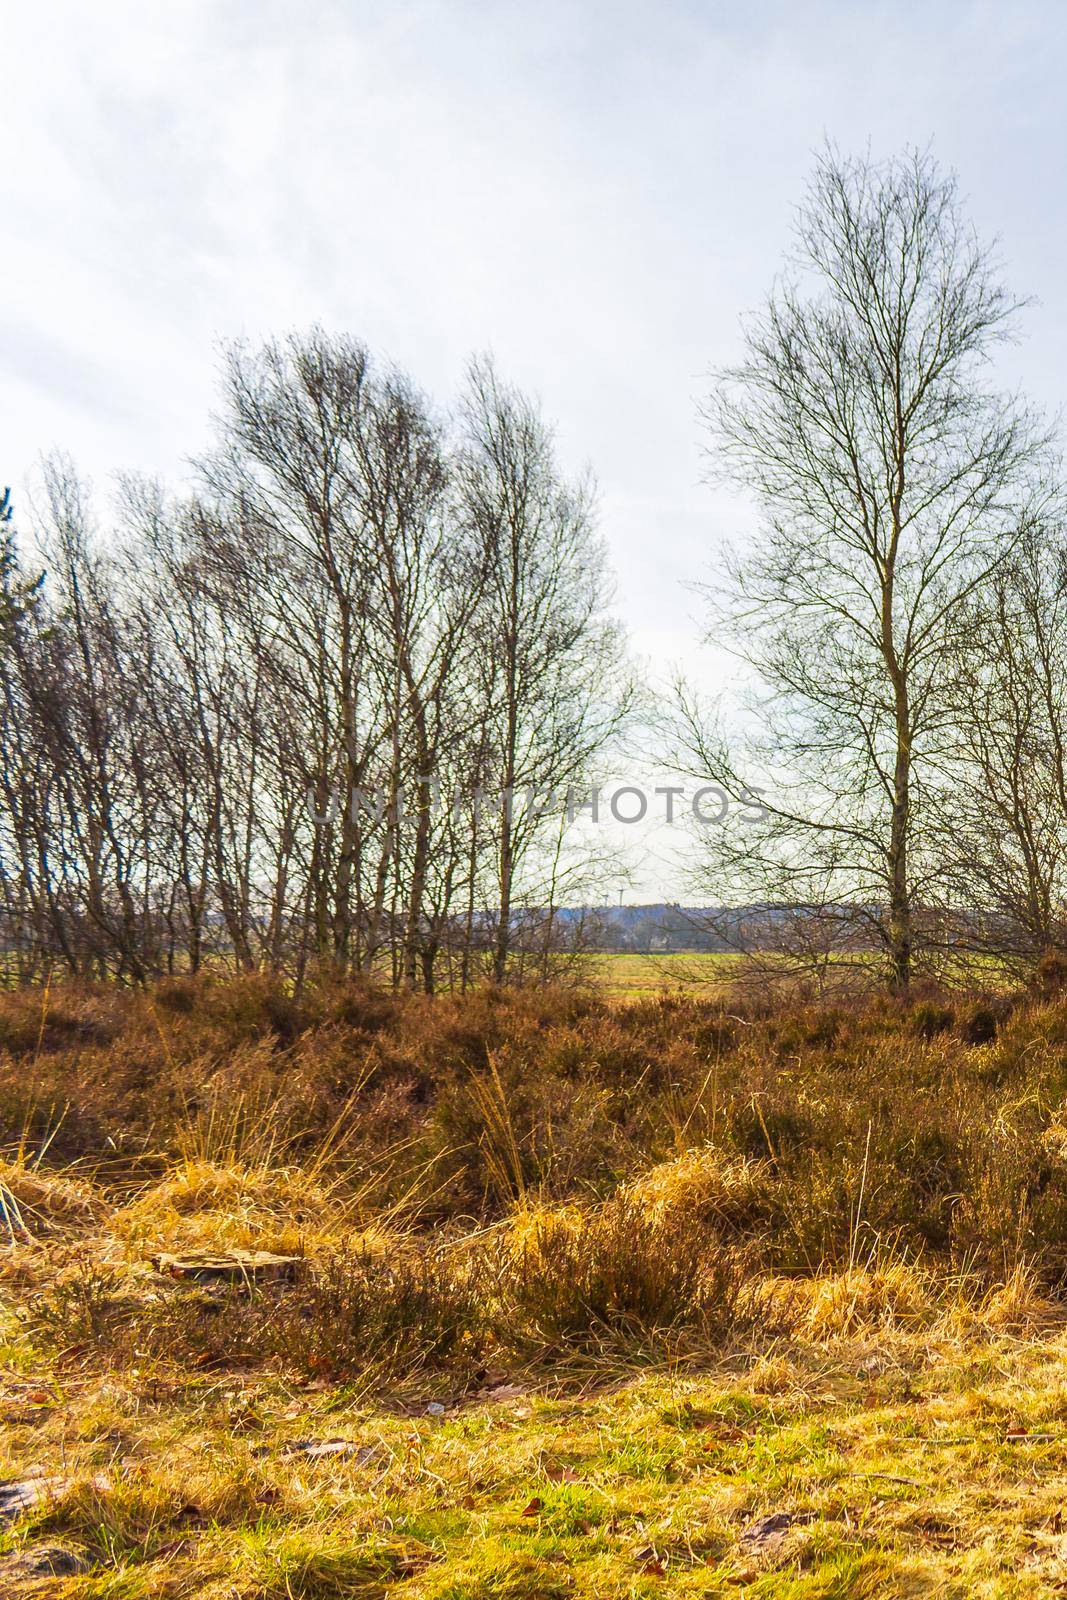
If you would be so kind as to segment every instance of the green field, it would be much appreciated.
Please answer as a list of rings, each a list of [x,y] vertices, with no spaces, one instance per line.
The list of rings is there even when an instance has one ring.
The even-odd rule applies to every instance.
[[[734,976],[741,958],[733,953],[709,953],[677,952],[646,954],[612,952],[592,957],[594,982],[607,994],[616,998],[638,998],[679,989],[693,991],[720,986]]]

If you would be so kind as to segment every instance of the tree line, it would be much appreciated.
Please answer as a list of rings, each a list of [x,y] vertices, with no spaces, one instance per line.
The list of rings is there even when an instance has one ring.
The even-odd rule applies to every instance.
[[[514,976],[550,959],[562,936],[552,912],[582,868],[561,849],[555,805],[525,805],[506,796],[554,795],[579,782],[627,708],[621,637],[609,611],[610,583],[589,481],[567,479],[538,406],[500,379],[490,360],[472,361],[460,405],[440,415],[404,374],[383,367],[357,342],[318,331],[254,349],[237,344],[226,351],[215,446],[197,465],[194,491],[175,500],[149,480],[122,481],[114,525],[100,533],[85,489],[66,460],[49,460],[34,530],[39,572],[20,551],[7,513],[0,580],[0,836],[0,914],[8,975],[26,981],[52,970],[138,982],[212,962],[304,973],[323,964],[420,989]]]
[[[578,924],[557,914],[590,864],[567,850],[560,807],[513,804],[519,794],[557,796],[582,783],[634,708],[589,481],[566,476],[539,408],[476,359],[459,404],[446,414],[354,340],[316,332],[226,353],[215,441],[183,498],[141,479],[122,482],[115,523],[101,537],[84,487],[64,460],[48,462],[32,557],[14,542],[9,501],[0,506],[0,914],[7,975],[28,980],[54,969],[138,981],[211,961],[303,973],[322,963],[424,989],[547,972]],[[711,467],[755,501],[761,521],[708,592],[711,634],[742,661],[747,703],[711,706],[693,684],[678,683],[669,708],[683,764],[742,803],[690,845],[689,862],[702,903],[732,908],[722,927],[820,971],[855,951],[899,991],[918,973],[968,959],[1023,968],[1067,947],[1067,573],[1063,478],[1054,429],[1016,393],[998,389],[992,357],[1013,336],[1023,304],[1006,289],[996,252],[967,221],[955,180],[922,151],[878,162],[825,150],[814,170],[784,272],[745,329],[741,360],[715,374],[704,410]],[[764,815],[755,825],[742,804],[756,788]]]

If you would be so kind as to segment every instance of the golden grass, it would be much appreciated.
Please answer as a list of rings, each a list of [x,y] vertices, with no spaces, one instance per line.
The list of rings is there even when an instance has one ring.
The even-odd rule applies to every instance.
[[[788,1338],[768,1342],[755,1331],[694,1366],[511,1369],[465,1391],[427,1373],[400,1398],[358,1396],[327,1377],[309,1382],[278,1372],[196,1372],[159,1360],[102,1372],[90,1350],[57,1356],[11,1324],[0,1376],[0,1478],[20,1477],[31,1463],[64,1481],[52,1501],[0,1537],[0,1592],[72,1600],[331,1600],[336,1597],[427,1600],[645,1600],[664,1595],[852,1600],[911,1595],[1020,1599],[1059,1593],[1067,1582],[1067,1550],[1062,1531],[1062,1459],[1067,1440],[1067,1332],[1029,1301],[1027,1327],[997,1330],[994,1306],[966,1324],[901,1266],[810,1284],[810,1314]],[[78,1551],[89,1571],[24,1590],[2,1588],[5,1555],[48,1542]],[[741,1535],[764,1515],[783,1512],[795,1519],[778,1549],[752,1553]],[[299,1450],[301,1440],[338,1440],[352,1448],[314,1460]]]
[[[285,1251],[300,1247],[310,1237],[332,1236],[342,1225],[352,1210],[336,1192],[331,1192],[297,1168],[250,1168],[194,1160],[183,1164],[116,1213],[111,1224],[116,1236],[139,1248],[232,1247]]]
[[[201,1228],[215,1243],[315,1208],[318,1249],[351,1241],[344,1211],[295,1167],[180,1162],[133,1199],[89,1189],[87,1204],[63,1207],[64,1229],[20,1244],[34,1272],[11,1287],[0,1337],[0,1479],[23,1477],[31,1467],[57,1479],[55,1495],[0,1536],[0,1592],[60,1600],[388,1600],[646,1600],[662,1595],[854,1600],[907,1595],[1026,1597],[1056,1594],[1067,1582],[1060,1462],[1067,1443],[1067,1329],[1032,1274],[1021,1268],[987,1292],[892,1256],[807,1280],[761,1284],[769,1318],[734,1328],[717,1347],[667,1338],[652,1361],[647,1339],[541,1354],[502,1349],[488,1373],[418,1364],[377,1394],[336,1375],[234,1357],[221,1368],[202,1368],[176,1345],[110,1362],[107,1332],[57,1345],[34,1312],[56,1276],[127,1257],[93,1293],[151,1307],[161,1288],[137,1262],[138,1228]],[[697,1148],[651,1169],[622,1189],[620,1204],[643,1203],[650,1218],[722,1216],[726,1198],[764,1180],[761,1164],[721,1163]],[[595,1249],[594,1211],[575,1201],[565,1206],[527,1205],[480,1239],[515,1259],[536,1252],[548,1266],[563,1239]],[[4,1560],[57,1541],[87,1562],[85,1574],[4,1586]],[[777,1511],[794,1518],[779,1546],[761,1554],[741,1537],[746,1527]],[[341,1448],[317,1460],[301,1452],[300,1440],[339,1440]]]
[[[24,1159],[0,1161],[0,1192],[14,1226],[28,1232],[35,1232],[65,1223],[84,1222],[92,1218],[97,1208],[98,1198],[91,1184],[77,1176],[45,1169]]]
[[[626,1191],[633,1200],[654,1215],[663,1216],[680,1210],[699,1213],[708,1224],[739,1224],[754,1215],[767,1196],[769,1169],[765,1161],[733,1157],[714,1144],[684,1151],[672,1160],[657,1163],[629,1184]]]
[[[302,1023],[268,994],[285,1034],[265,1042],[263,986],[206,991],[200,1011],[146,1015],[137,997],[93,997],[91,1039],[67,996],[63,1039],[19,996],[0,1088],[16,1097],[33,1059],[35,1102],[49,1109],[0,1168],[12,1228],[0,1238],[0,1481],[40,1471],[59,1480],[51,1500],[0,1533],[0,1592],[69,1600],[623,1600],[750,1593],[762,1600],[870,1600],[874,1596],[1035,1597],[1067,1592],[1064,1453],[1067,1445],[1067,1319],[1061,1285],[1067,1148],[1061,1135],[1067,1014],[1056,1002],[1006,1011],[980,1043],[969,1003],[859,1009],[638,1000],[616,1011],[586,997],[477,996],[463,1004],[314,998]],[[147,1265],[155,1250],[271,1249],[305,1258],[294,1285],[172,1283]],[[4,1560],[50,1541],[81,1553],[85,1574],[17,1582]],[[760,1551],[743,1530],[774,1512],[793,1519],[774,1550]],[[319,1459],[297,1447],[305,1440],[339,1442]]]
[[[865,1331],[898,1328],[918,1329],[935,1323],[944,1307],[944,1296],[932,1275],[904,1262],[890,1260],[879,1266],[850,1268],[843,1272],[800,1281],[792,1286],[802,1310],[800,1325],[815,1340],[856,1335]]]

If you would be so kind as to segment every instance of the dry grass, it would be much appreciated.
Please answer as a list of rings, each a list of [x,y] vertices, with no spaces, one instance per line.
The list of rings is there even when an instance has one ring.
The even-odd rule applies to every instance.
[[[726,1155],[719,1146],[707,1145],[654,1165],[630,1183],[626,1191],[634,1204],[655,1217],[664,1218],[674,1215],[695,1215],[708,1227],[732,1231],[748,1230],[771,1210],[772,1172],[769,1162]]]
[[[25,1592],[81,1600],[403,1597],[420,1600],[754,1594],[759,1596],[1046,1595],[1067,1589],[1067,1531],[1059,1522],[1067,1428],[1063,1281],[1067,1255],[1067,1006],[1054,998],[823,1006],[674,998],[613,1008],[595,995],[482,995],[430,1004],[323,986],[299,1003],[259,978],[232,985],[182,982],[152,996],[73,992],[0,998],[0,1098],[12,1136],[0,1173],[8,1227],[0,1234],[2,1478],[39,1469],[62,1480],[49,1503],[13,1523],[0,1542],[0,1594],[21,1592],[4,1555],[59,1539],[90,1563],[83,1576],[26,1579]],[[174,1283],[147,1263],[154,1250],[278,1250],[300,1259],[293,1283]],[[760,1555],[739,1537],[747,1521],[779,1510],[795,1519],[776,1551]],[[346,1440],[353,1448],[317,1459],[285,1448],[299,1438]]]
[[[87,1573],[38,1588],[54,1600],[234,1600],[390,1596],[413,1600],[646,1600],[659,1595],[814,1597],[935,1596],[1035,1597],[1061,1593],[1067,1576],[1062,1520],[1062,1452],[1067,1439],[1066,1340],[1061,1322],[1030,1318],[1025,1333],[952,1317],[946,1304],[924,1304],[917,1325],[899,1279],[892,1290],[854,1281],[813,1291],[819,1322],[769,1342],[752,1329],[695,1366],[670,1361],[629,1374],[616,1358],[561,1371],[552,1365],[472,1376],[463,1384],[439,1368],[390,1396],[355,1393],[337,1373],[308,1378],[237,1364],[218,1372],[143,1355],[137,1366],[102,1372],[88,1350],[59,1356],[15,1331],[6,1349],[0,1396],[6,1419],[0,1477],[21,1476],[30,1460],[63,1478],[53,1501],[11,1528],[8,1551],[60,1542],[89,1563]],[[794,1519],[781,1546],[761,1557],[742,1540],[744,1528],[771,1512]],[[293,1446],[305,1440],[337,1440],[351,1448],[315,1459]]]
[[[283,1252],[304,1248],[310,1237],[333,1237],[357,1208],[357,1198],[317,1182],[298,1167],[245,1167],[194,1160],[180,1164],[163,1179],[149,1186],[113,1218],[114,1233],[145,1254],[152,1249],[229,1248],[257,1248]]]
[[[97,1200],[92,1185],[74,1175],[46,1169],[23,1158],[0,1161],[0,1203],[4,1208],[9,1224],[19,1231],[33,1233],[72,1223],[83,1223],[93,1218]]]

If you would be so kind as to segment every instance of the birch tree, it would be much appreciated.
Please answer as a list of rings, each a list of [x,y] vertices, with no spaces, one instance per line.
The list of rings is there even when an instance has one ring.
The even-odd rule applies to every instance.
[[[760,513],[759,534],[730,561],[730,579],[714,613],[755,683],[745,736],[728,748],[687,717],[691,742],[728,792],[738,795],[758,770],[770,786],[762,830],[719,829],[710,843],[713,870],[755,901],[815,908],[851,925],[881,952],[892,986],[908,988],[923,909],[936,894],[942,864],[930,848],[939,759],[951,737],[950,683],[970,600],[983,590],[1042,511],[1047,439],[1026,406],[991,383],[990,357],[1012,332],[1020,305],[1001,280],[995,255],[965,219],[954,177],[943,175],[930,155],[912,152],[880,163],[826,151],[819,160],[796,222],[795,245],[785,274],[745,330],[743,359],[718,375],[705,409],[715,470],[753,496]]]

